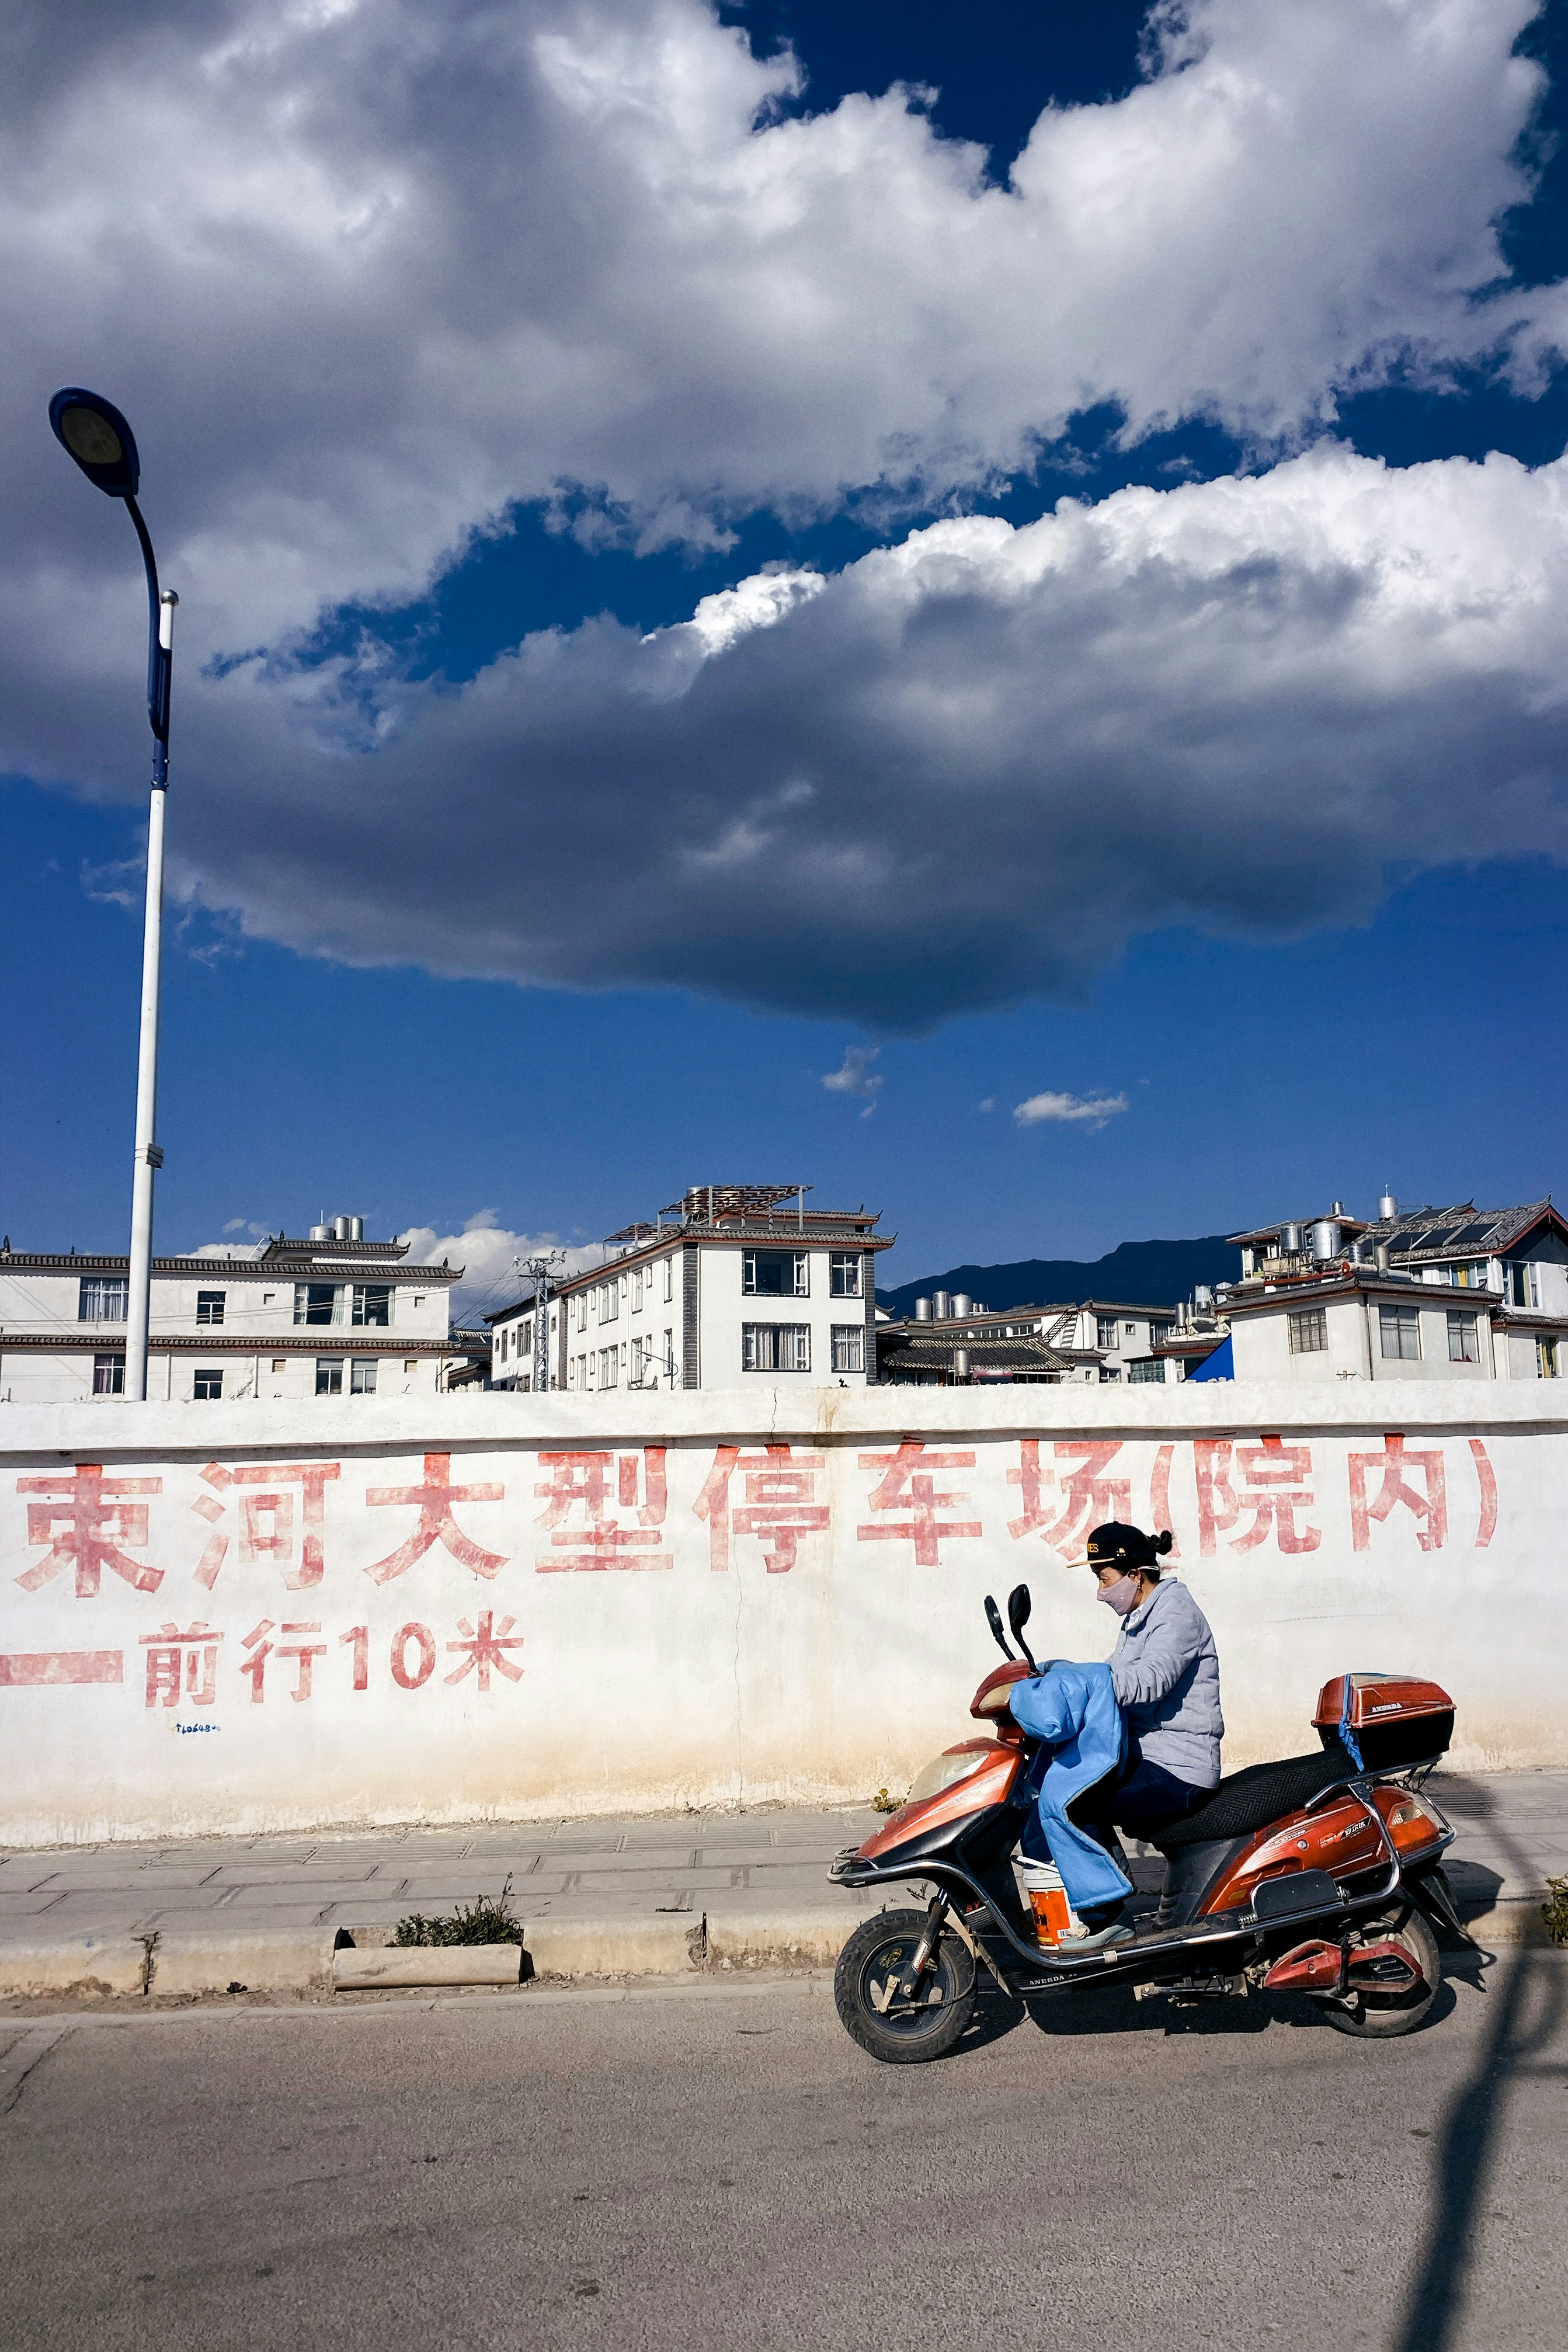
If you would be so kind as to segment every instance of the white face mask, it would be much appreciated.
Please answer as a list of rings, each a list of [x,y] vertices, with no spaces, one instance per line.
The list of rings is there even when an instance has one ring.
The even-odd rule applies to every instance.
[[[1101,1585],[1097,1598],[1124,1618],[1137,1605],[1140,1580],[1136,1574],[1124,1574],[1119,1580],[1108,1585]]]

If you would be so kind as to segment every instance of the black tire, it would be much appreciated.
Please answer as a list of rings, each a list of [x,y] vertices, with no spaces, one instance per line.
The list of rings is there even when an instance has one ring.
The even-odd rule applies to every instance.
[[[1420,1912],[1412,1906],[1386,1926],[1368,1924],[1362,1931],[1369,1942],[1389,1938],[1406,1946],[1425,1981],[1410,1991],[1385,1994],[1363,1990],[1350,1999],[1326,1998],[1322,2004],[1326,2021],[1338,2031],[1359,2038],[1392,2038],[1416,2031],[1425,2021],[1441,1987],[1440,1952],[1431,1926]]]
[[[835,1972],[834,1997],[841,2021],[852,2039],[873,2057],[892,2065],[925,2063],[945,2054],[961,2037],[972,2021],[976,2006],[975,1963],[967,1947],[951,1931],[943,1934],[932,1970],[925,1980],[926,1997],[918,2006],[888,1997],[925,1932],[927,1915],[915,1908],[885,1911],[859,1927],[842,1948]]]

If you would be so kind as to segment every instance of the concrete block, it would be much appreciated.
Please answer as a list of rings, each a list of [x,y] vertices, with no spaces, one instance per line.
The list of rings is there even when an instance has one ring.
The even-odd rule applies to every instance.
[[[308,1990],[329,1982],[335,1929],[273,1926],[219,1931],[161,1931],[154,1948],[150,1991],[156,1995],[187,1995],[225,1990],[235,1982],[252,1991]]]
[[[143,1985],[147,1959],[143,1945],[127,1935],[110,1932],[26,1940],[7,1938],[0,1942],[0,1997],[32,1997],[68,1993],[141,1994]]]
[[[399,1987],[516,1984],[521,1979],[522,1947],[510,1943],[493,1945],[339,1949],[332,1955],[331,1979],[335,1990],[366,1990]]]
[[[528,1925],[525,1931],[527,1948],[537,1974],[571,1977],[634,1974],[680,1974],[701,1965],[702,1913],[698,1911],[668,1918],[547,1918]]]
[[[883,1905],[868,1900],[833,1908],[796,1906],[772,1908],[710,1906],[707,1916],[706,1964],[709,1969],[831,1967],[853,1929]]]

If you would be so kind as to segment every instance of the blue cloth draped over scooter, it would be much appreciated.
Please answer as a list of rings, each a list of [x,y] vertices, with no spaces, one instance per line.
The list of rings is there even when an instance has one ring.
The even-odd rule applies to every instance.
[[[1070,1903],[1076,1912],[1119,1901],[1132,1893],[1131,1885],[1102,1843],[1068,1819],[1069,1802],[1119,1768],[1125,1753],[1125,1733],[1108,1664],[1048,1662],[1038,1675],[1013,1685],[1008,1696],[1017,1724],[1049,1748],[1050,1759],[1039,1779],[1038,1814],[1049,1853],[1061,1874]],[[1026,1855],[1035,1842],[1027,1832],[1022,1843]]]

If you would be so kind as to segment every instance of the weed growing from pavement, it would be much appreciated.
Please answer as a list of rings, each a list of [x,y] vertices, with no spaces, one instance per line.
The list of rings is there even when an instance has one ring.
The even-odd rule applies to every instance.
[[[1568,1876],[1548,1876],[1546,1883],[1548,1900],[1542,1906],[1542,1916],[1552,1941],[1568,1945]]]
[[[459,1906],[453,1914],[430,1916],[413,1913],[398,1923],[392,1940],[396,1947],[465,1946],[523,1943],[523,1928],[511,1911],[512,1879],[509,1874],[497,1898],[492,1902],[478,1896],[471,1906]]]

